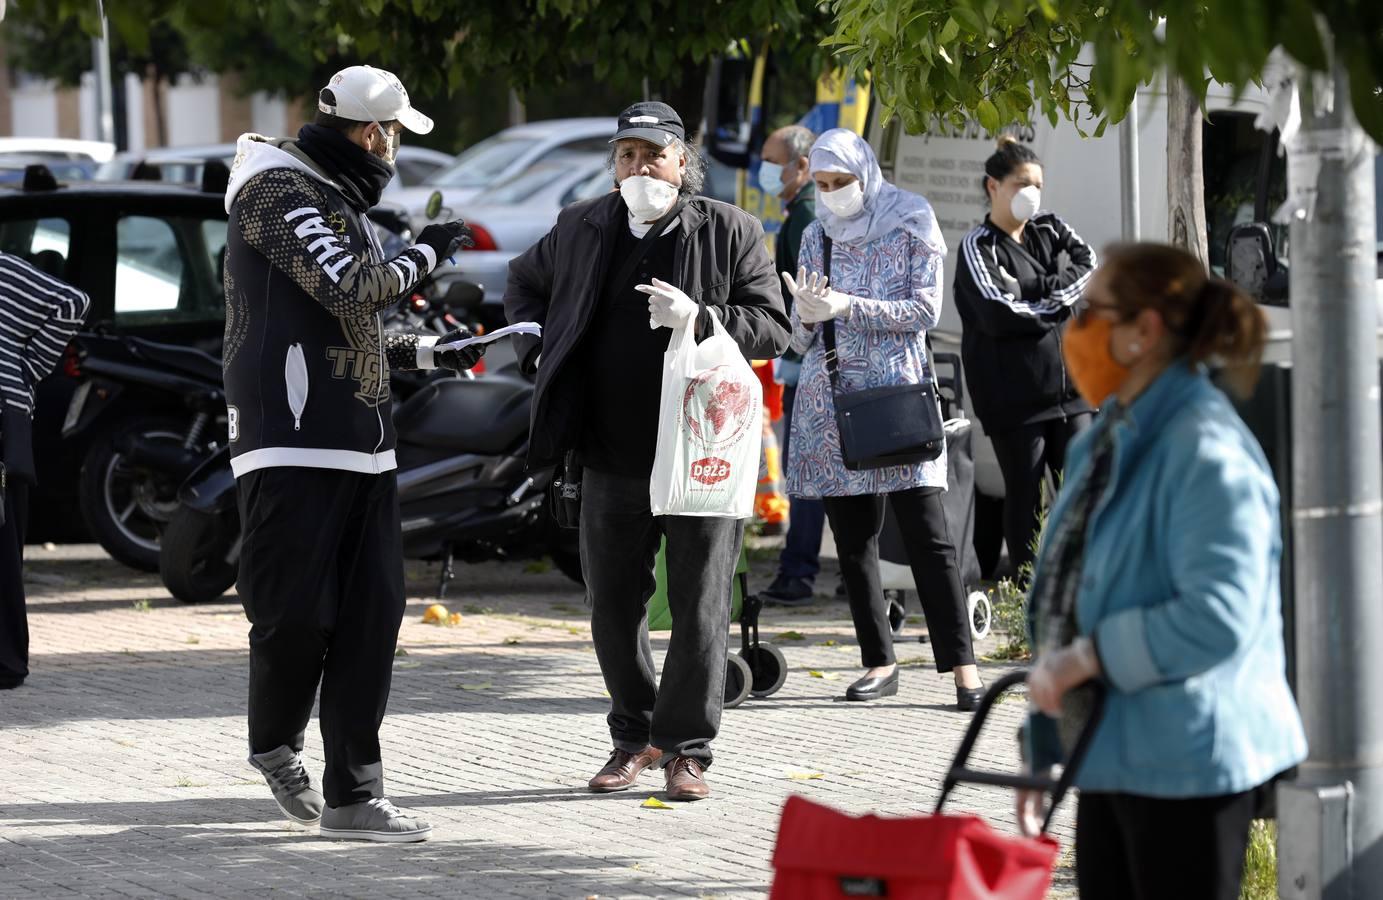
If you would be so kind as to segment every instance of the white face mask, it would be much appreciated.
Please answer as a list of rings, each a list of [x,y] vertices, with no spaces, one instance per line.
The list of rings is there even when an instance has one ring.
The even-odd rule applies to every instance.
[[[624,179],[619,186],[621,195],[634,219],[639,222],[648,222],[656,220],[670,209],[678,194],[678,187],[665,181],[647,176],[631,176]]]
[[[860,182],[856,180],[834,191],[820,193],[819,198],[832,213],[843,218],[853,218],[862,212],[864,205],[864,192]]]
[[[786,187],[783,180],[784,166],[766,161],[761,161],[758,179],[761,190],[768,195],[776,197],[780,195]]]
[[[1041,190],[1035,186],[1027,186],[1018,191],[1011,200],[1010,210],[1015,219],[1021,222],[1025,222],[1033,218],[1039,210],[1041,198]]]

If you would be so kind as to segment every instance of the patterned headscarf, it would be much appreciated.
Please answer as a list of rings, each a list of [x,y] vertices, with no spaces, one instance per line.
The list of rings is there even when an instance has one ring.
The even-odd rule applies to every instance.
[[[809,156],[809,172],[834,172],[850,174],[858,179],[864,194],[864,209],[859,215],[849,219],[834,215],[818,197],[816,211],[826,233],[833,241],[856,244],[869,243],[900,227],[932,246],[938,254],[945,255],[945,243],[930,204],[922,197],[885,182],[874,151],[863,138],[848,129],[836,128],[824,132],[815,142]]]

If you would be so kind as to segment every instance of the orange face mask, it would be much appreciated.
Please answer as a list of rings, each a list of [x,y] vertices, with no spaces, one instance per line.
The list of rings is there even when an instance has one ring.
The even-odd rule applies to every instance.
[[[1083,324],[1078,317],[1070,320],[1066,327],[1062,344],[1064,360],[1079,393],[1093,407],[1098,407],[1121,387],[1130,369],[1115,361],[1110,353],[1111,321],[1090,315]]]

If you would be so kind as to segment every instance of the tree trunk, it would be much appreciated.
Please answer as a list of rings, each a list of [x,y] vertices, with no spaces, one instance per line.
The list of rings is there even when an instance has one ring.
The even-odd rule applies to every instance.
[[[1208,243],[1204,196],[1202,140],[1202,116],[1196,96],[1179,75],[1168,72],[1167,139],[1168,239],[1171,244],[1187,250],[1204,263],[1208,263]]]
[[[510,127],[525,124],[527,120],[526,105],[516,90],[511,87],[508,92],[508,123]]]

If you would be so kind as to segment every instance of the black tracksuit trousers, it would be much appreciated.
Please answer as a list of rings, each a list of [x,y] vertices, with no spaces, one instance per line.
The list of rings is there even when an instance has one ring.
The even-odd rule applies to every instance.
[[[10,479],[4,496],[5,524],[0,527],[0,688],[18,687],[28,675],[29,636],[23,577],[23,555],[27,515],[29,485],[20,479]]]
[[[394,652],[405,605],[399,508],[395,472],[373,475],[327,469],[278,467],[255,470],[237,479],[243,535],[238,590],[250,623],[249,738],[251,753],[265,753],[285,744],[300,752],[319,682],[321,687],[320,722],[325,754],[324,796],[328,806],[337,807],[383,796],[383,776],[378,734],[390,690]]]

